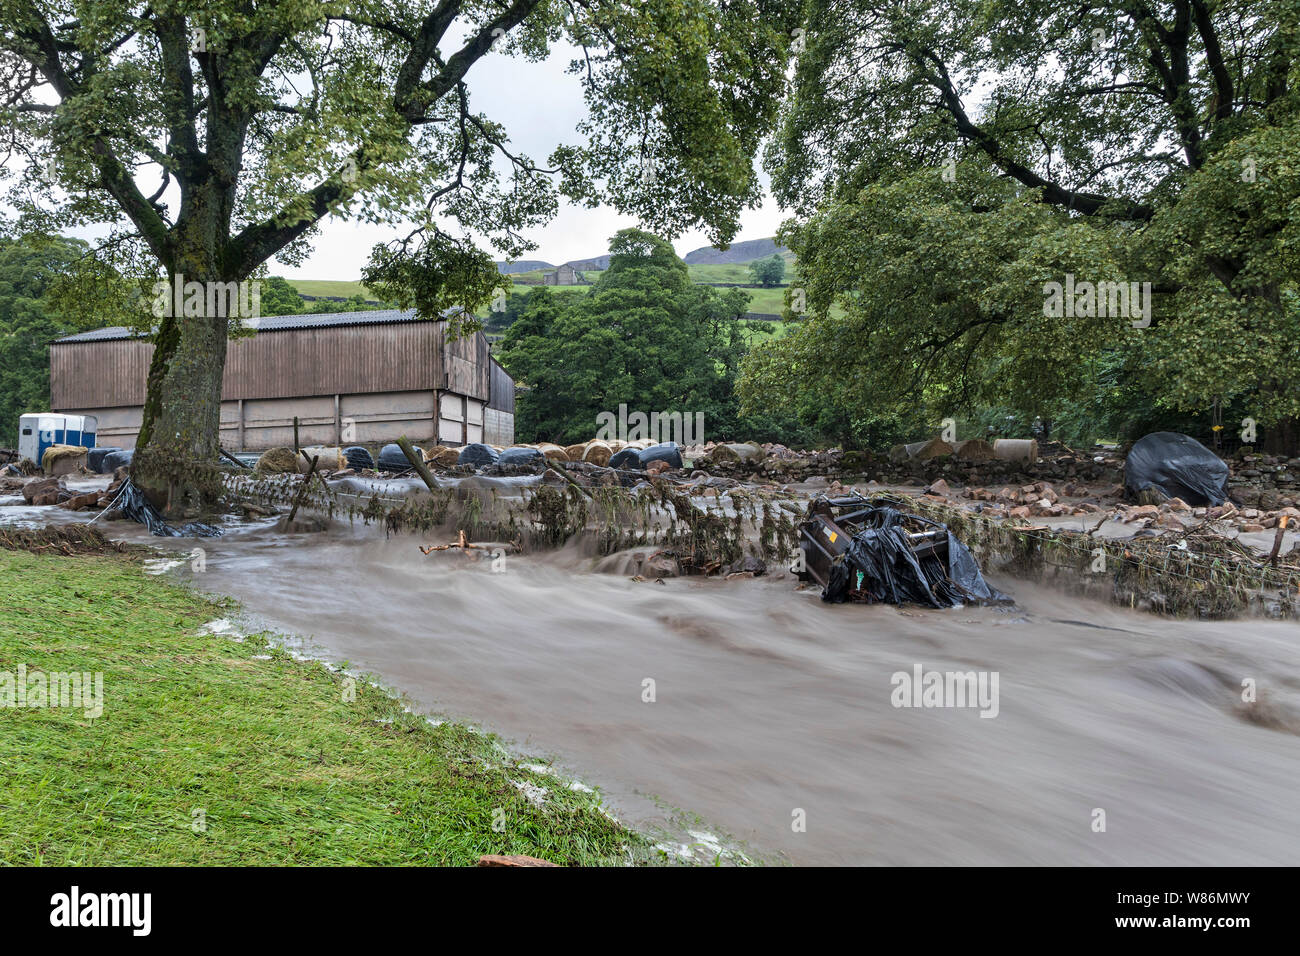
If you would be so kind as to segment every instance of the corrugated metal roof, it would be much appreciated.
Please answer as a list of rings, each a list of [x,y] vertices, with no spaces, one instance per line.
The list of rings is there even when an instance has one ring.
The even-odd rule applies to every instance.
[[[257,329],[258,333],[297,329],[422,321],[417,318],[414,310],[377,310],[371,311],[296,315],[263,316],[258,321]],[[141,335],[128,327],[109,327],[80,333],[57,339],[54,344],[127,339]],[[450,315],[455,310],[449,310],[444,316]]]

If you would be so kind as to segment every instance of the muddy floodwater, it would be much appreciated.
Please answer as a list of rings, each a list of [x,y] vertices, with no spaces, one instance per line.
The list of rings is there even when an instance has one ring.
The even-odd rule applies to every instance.
[[[1300,626],[1275,620],[1177,621],[1074,598],[993,574],[989,581],[1014,596],[1016,607],[945,610],[826,604],[785,574],[760,579],[637,582],[575,550],[507,558],[502,571],[452,552],[423,555],[417,546],[446,542],[442,534],[384,536],[382,529],[343,524],[324,534],[284,536],[265,526],[236,526],[218,540],[158,539],[119,521],[109,533],[171,549],[203,548],[206,570],[194,574],[188,561],[168,572],[241,600],[254,622],[306,639],[313,652],[379,675],[426,712],[467,719],[602,791],[610,808],[630,824],[668,830],[682,843],[705,831],[754,859],[801,864],[1300,864]],[[997,673],[996,717],[982,717],[980,707],[896,707],[895,674],[921,671]]]
[[[635,582],[618,573],[595,573],[593,559],[571,551],[507,559],[503,572],[455,553],[421,554],[417,546],[444,540],[345,525],[324,535],[286,537],[262,528],[204,541],[206,572],[191,575],[202,588],[237,596],[257,621],[309,639],[319,652],[379,675],[427,711],[470,720],[603,790],[611,807],[633,825],[670,827],[682,819],[759,859],[817,864],[1296,864],[1300,859],[1300,632],[1292,623],[1174,621],[1072,598],[993,575],[1018,601],[1014,609],[931,610],[822,604],[815,591],[795,591],[792,578]],[[981,717],[979,708],[895,708],[893,675],[923,670],[998,673],[997,716]],[[1254,681],[1258,702],[1242,703],[1245,680]]]

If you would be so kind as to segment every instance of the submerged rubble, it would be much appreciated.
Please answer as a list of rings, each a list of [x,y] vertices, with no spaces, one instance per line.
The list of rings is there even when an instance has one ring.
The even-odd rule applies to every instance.
[[[600,568],[650,582],[680,575],[757,576],[786,565],[799,549],[799,524],[810,520],[810,501],[892,494],[903,524],[914,519],[941,522],[986,568],[1020,575],[1060,575],[1069,587],[1102,592],[1111,600],[1176,613],[1219,616],[1251,609],[1290,615],[1300,595],[1296,530],[1300,508],[1295,498],[1278,496],[1288,485],[1290,463],[1247,452],[1230,461],[1229,496],[1223,505],[1193,506],[1180,497],[1126,500],[1121,449],[1096,447],[1085,454],[1055,443],[1033,443],[1034,459],[989,458],[985,444],[927,442],[886,458],[836,448],[803,452],[779,444],[723,443],[688,447],[596,441],[570,445],[417,449],[406,441],[380,450],[312,448],[310,456],[265,452],[261,469],[231,455],[223,478],[227,511],[253,521],[291,512],[277,527],[300,534],[323,531],[339,520],[382,525],[386,534],[440,532],[448,542],[463,532],[467,555],[488,541],[513,554],[572,545],[603,561]],[[135,509],[125,468],[118,468],[106,488],[90,488],[91,472],[54,477],[27,476],[11,465],[0,486],[13,502],[95,513],[95,521],[135,517],[163,533],[218,533],[212,524],[172,528]],[[1240,495],[1243,480],[1253,482],[1254,495]],[[1089,570],[1104,556],[1108,572]]]

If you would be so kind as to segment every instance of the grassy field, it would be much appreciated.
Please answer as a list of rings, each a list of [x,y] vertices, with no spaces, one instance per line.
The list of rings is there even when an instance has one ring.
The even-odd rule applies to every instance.
[[[238,641],[200,629],[229,609],[157,577],[146,577],[137,561],[115,556],[54,557],[0,549],[0,682],[6,673],[103,672],[103,714],[91,719],[81,707],[0,708],[0,865],[279,865],[283,864],[466,865],[487,853],[526,854],[563,864],[605,864],[655,859],[647,840],[617,824],[598,809],[598,797],[569,789],[558,777],[524,770],[493,739],[451,722],[434,726],[364,680],[355,680],[355,700],[348,701],[346,677],[316,663],[300,662],[254,635]],[[524,786],[547,788],[540,807],[522,793]]]
[[[712,283],[740,283],[747,284],[753,282],[753,277],[750,271],[750,263],[735,263],[731,264],[688,264],[688,271],[693,281]],[[793,275],[793,268],[787,262],[786,281]]]
[[[360,281],[302,279],[291,278],[286,280],[301,294],[317,297],[330,297],[349,298],[354,295],[361,294],[369,298],[375,298]]]

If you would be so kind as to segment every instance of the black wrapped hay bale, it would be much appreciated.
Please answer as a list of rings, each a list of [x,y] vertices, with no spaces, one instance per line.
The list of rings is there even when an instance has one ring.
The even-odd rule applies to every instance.
[[[351,446],[343,450],[349,467],[358,470],[375,468],[375,462],[370,452],[362,446]]]
[[[120,448],[111,446],[93,447],[87,451],[87,467],[92,471],[98,474],[111,473],[105,467],[105,460],[111,453],[124,451]]]
[[[102,473],[113,474],[119,467],[128,466],[133,462],[134,449],[115,449],[105,455],[101,464]]]
[[[666,461],[671,468],[681,468],[683,464],[679,446],[674,442],[669,441],[643,449],[626,448],[610,457],[609,468],[626,468],[643,471],[653,461]]]
[[[402,472],[413,468],[400,446],[395,443],[385,444],[380,451],[377,464],[379,470],[385,472]],[[422,455],[421,450],[417,447],[413,446],[417,455]]]
[[[467,445],[462,449],[458,458],[458,464],[463,465],[467,464],[477,467],[498,463],[500,457],[498,452],[490,446],[482,443],[473,443]]]
[[[501,452],[497,460],[497,464],[504,465],[522,465],[545,464],[546,460],[544,455],[539,449],[523,447],[510,447]]]

